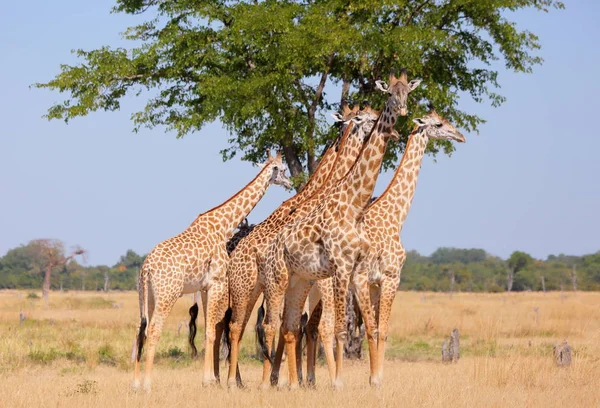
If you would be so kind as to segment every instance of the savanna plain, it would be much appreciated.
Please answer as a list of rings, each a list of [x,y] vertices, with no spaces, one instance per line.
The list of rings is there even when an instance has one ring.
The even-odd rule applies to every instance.
[[[395,301],[387,349],[384,384],[379,390],[368,386],[368,360],[348,361],[344,367],[344,388],[341,392],[330,389],[325,363],[318,361],[317,388],[292,391],[285,389],[259,390],[261,363],[255,359],[255,338],[250,326],[243,339],[241,370],[246,389],[229,391],[224,387],[202,388],[202,358],[193,361],[188,354],[186,322],[192,301],[188,295],[178,301],[165,327],[158,349],[151,394],[131,391],[132,369],[130,354],[139,317],[137,292],[94,293],[86,292],[51,293],[48,308],[36,293],[25,291],[0,291],[0,407],[134,407],[307,406],[315,407],[396,406],[421,407],[600,407],[600,293],[583,292],[571,293],[454,294],[399,292]],[[455,326],[461,332],[461,358],[456,364],[441,363],[441,344]],[[573,361],[569,368],[556,367],[553,358],[553,345],[567,339],[573,350]],[[220,368],[223,385],[227,366],[223,361]],[[196,340],[202,345],[202,327]],[[21,323],[20,312],[27,316]]]

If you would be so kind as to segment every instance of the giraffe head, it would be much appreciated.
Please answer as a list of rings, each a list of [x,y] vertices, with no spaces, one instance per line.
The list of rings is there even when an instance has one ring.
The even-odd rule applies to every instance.
[[[373,127],[380,115],[379,111],[373,109],[367,101],[364,101],[364,106],[358,113],[355,117],[350,120],[355,123],[355,124],[360,131],[364,133],[363,138],[367,139],[366,138],[371,132]],[[399,140],[399,134],[394,130],[392,130],[391,135],[395,140]]]
[[[415,131],[420,133],[429,138],[435,139],[448,140],[464,143],[466,139],[455,127],[444,118],[439,115],[433,108],[430,108],[430,112],[422,117],[413,120],[416,124]]]
[[[389,93],[392,104],[392,106],[400,116],[406,116],[408,112],[407,107],[407,99],[409,93],[418,87],[422,80],[420,79],[415,79],[409,82],[407,76],[407,72],[404,68],[401,72],[400,77],[396,77],[394,72],[391,73],[389,79],[389,85],[382,81],[376,81],[376,87],[383,92]]]
[[[339,136],[343,135],[346,129],[350,122],[359,112],[359,106],[357,103],[351,110],[346,101],[342,102],[342,112],[337,112],[331,115],[333,118],[335,123],[340,123],[340,132]]]
[[[287,166],[283,162],[281,152],[278,152],[275,157],[271,157],[270,150],[267,149],[267,155],[268,159],[264,166],[267,167],[267,171],[271,171],[271,177],[268,183],[273,184],[280,185],[287,189],[292,188],[292,183],[290,179],[286,174]]]

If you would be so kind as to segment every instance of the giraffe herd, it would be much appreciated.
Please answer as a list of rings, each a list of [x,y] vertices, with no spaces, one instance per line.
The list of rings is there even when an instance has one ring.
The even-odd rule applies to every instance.
[[[460,132],[431,108],[428,114],[415,120],[403,156],[390,184],[379,198],[371,200],[388,142],[399,137],[394,128],[398,116],[407,116],[407,97],[422,81],[409,81],[405,70],[400,76],[390,75],[388,86],[378,80],[377,87],[389,96],[381,115],[369,106],[351,109],[344,103],[342,113],[333,115],[342,124],[339,137],[325,152],[316,170],[300,192],[280,205],[269,217],[247,232],[228,256],[227,243],[237,225],[242,222],[272,183],[291,187],[280,155],[270,157],[256,177],[245,187],[223,204],[202,214],[182,233],[157,245],[146,258],[139,275],[140,322],[134,348],[135,362],[134,389],[141,386],[140,364],[143,347],[147,342],[144,387],[149,392],[155,349],[165,321],[177,299],[186,293],[201,293],[206,328],[203,385],[219,383],[219,343],[224,332],[230,346],[228,385],[233,388],[242,386],[239,364],[240,341],[255,304],[262,293],[266,312],[257,324],[258,337],[265,357],[261,387],[266,388],[277,384],[283,352],[287,353],[289,388],[300,386],[300,320],[308,296],[311,331],[307,337],[307,383],[315,384],[316,332],[323,343],[332,387],[342,388],[343,353],[346,336],[346,297],[349,290],[354,292],[366,325],[370,364],[370,385],[379,386],[383,378],[383,364],[390,314],[406,255],[400,236],[414,193],[421,164],[429,138],[465,142]],[[273,358],[273,347],[277,329],[280,333],[277,352]]]

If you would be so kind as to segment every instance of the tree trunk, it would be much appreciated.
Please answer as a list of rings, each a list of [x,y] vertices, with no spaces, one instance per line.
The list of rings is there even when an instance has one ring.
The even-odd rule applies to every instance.
[[[542,287],[544,295],[546,293],[545,278],[542,274],[541,279]]]
[[[571,277],[573,289],[573,292],[577,292],[577,276],[576,267],[577,266],[573,265],[571,273]]]
[[[104,292],[108,292],[109,291],[110,281],[109,272],[107,269],[104,274]]]
[[[282,143],[283,153],[287,165],[289,170],[292,177],[297,177],[304,174],[304,170],[301,162],[300,162],[298,154],[294,146],[290,135],[289,139],[291,140]],[[304,182],[295,190],[299,191],[304,186],[305,182]]]
[[[511,292],[513,284],[514,274],[514,269],[509,267],[508,269],[507,286],[507,291],[510,292]]]
[[[48,306],[49,295],[50,287],[50,283],[52,268],[52,263],[50,263],[47,267],[44,274],[44,278],[42,290],[42,296],[44,300],[46,307]]]

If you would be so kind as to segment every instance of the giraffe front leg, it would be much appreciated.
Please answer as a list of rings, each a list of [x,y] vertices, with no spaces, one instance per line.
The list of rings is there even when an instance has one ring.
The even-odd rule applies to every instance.
[[[283,330],[280,330],[280,334],[277,346],[274,360],[273,365],[270,376],[270,380],[271,386],[277,386],[279,381],[279,376],[285,345],[285,340],[283,336]]]
[[[335,318],[335,326],[334,330],[336,342],[336,377],[333,385],[335,389],[343,389],[343,384],[341,376],[343,367],[344,352],[344,348],[347,338],[346,315],[346,299],[348,291],[349,279],[352,271],[353,263],[348,260],[348,262],[337,267],[333,278],[334,286]]]
[[[321,296],[322,308],[322,314],[318,329],[319,335],[323,344],[331,384],[335,389],[336,385],[336,372],[337,368],[334,353],[334,337],[335,315],[335,306],[333,288],[333,278],[328,278],[317,282]]]
[[[383,381],[383,368],[385,357],[385,348],[387,340],[390,316],[392,307],[397,290],[399,279],[384,278],[381,286],[379,302],[379,311],[378,315],[379,327],[379,332],[377,348],[377,366],[376,385],[381,385]]]
[[[217,378],[215,374],[216,370],[215,364],[218,364],[219,355],[218,352],[219,344],[216,344],[216,339],[217,323],[223,320],[228,303],[228,291],[226,279],[218,279],[214,278],[211,286],[208,291],[208,298],[206,314],[205,341],[205,354],[203,384],[205,386],[217,384]]]
[[[377,344],[378,334],[377,319],[372,300],[372,288],[368,281],[368,270],[366,264],[360,264],[357,268],[356,274],[354,278],[354,286],[357,300],[366,328],[369,351],[370,374],[369,381],[372,386],[378,386],[377,375],[378,374],[377,367]],[[379,293],[379,287],[375,287],[375,293],[377,297]]]

